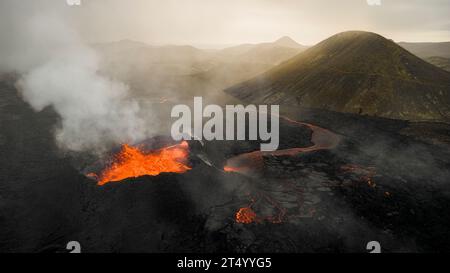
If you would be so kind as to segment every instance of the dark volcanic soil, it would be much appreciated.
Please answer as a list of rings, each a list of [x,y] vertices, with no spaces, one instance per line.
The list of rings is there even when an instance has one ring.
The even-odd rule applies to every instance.
[[[53,132],[58,123],[58,116],[49,108],[37,114],[19,98],[11,82],[4,79],[0,82],[0,224],[0,252],[65,252],[67,241],[80,241],[83,252],[364,252],[368,241],[380,241],[384,252],[417,252],[450,251],[450,190],[448,126],[444,124],[410,124],[406,122],[321,111],[283,109],[290,117],[315,124],[331,130],[343,136],[341,143],[336,149],[319,151],[295,156],[265,157],[263,175],[249,176],[233,173],[226,173],[221,170],[227,158],[258,149],[257,143],[229,142],[211,142],[202,147],[194,143],[191,158],[192,170],[184,174],[164,174],[157,177],[145,177],[99,186],[93,181],[84,177],[73,163],[80,159],[61,151],[55,146]],[[311,146],[309,129],[282,122],[281,127],[281,148],[304,147]],[[250,224],[238,224],[234,218],[239,208],[251,206],[261,220]],[[198,157],[199,153],[214,163],[213,167],[206,165]]]

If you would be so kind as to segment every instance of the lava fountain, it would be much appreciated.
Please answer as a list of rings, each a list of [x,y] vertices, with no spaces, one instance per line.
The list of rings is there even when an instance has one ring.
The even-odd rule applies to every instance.
[[[156,176],[162,173],[184,173],[191,169],[186,163],[189,153],[189,147],[188,142],[184,141],[179,144],[167,147],[154,151],[147,152],[142,149],[125,144],[122,147],[121,151],[115,155],[111,164],[98,174],[91,173],[86,176],[94,178],[98,181],[98,185],[103,185],[110,182],[117,182],[129,178],[134,178],[144,176]]]

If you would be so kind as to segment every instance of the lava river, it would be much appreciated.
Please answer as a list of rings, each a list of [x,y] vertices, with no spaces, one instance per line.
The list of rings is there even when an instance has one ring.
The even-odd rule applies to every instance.
[[[257,151],[241,154],[232,158],[228,159],[224,168],[224,171],[229,172],[234,172],[247,175],[252,174],[257,170],[263,168],[264,161],[263,160],[264,156],[294,156],[301,153],[305,153],[322,150],[333,149],[339,144],[341,137],[338,135],[326,129],[307,123],[296,121],[284,116],[280,116],[280,118],[287,122],[295,125],[308,127],[312,132],[311,142],[315,145],[308,147],[300,147],[268,152]]]

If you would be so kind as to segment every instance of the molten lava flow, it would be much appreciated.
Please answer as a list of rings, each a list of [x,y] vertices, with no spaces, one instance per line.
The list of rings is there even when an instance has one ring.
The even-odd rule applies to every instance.
[[[147,175],[154,176],[164,173],[183,173],[191,169],[190,167],[184,164],[188,156],[188,143],[184,141],[180,144],[163,148],[153,152],[145,152],[136,147],[133,147],[126,144],[122,146],[122,150],[114,157],[114,161],[109,167],[102,171],[100,175],[88,174],[89,177],[96,177],[98,181],[98,185],[103,185],[110,182],[115,182],[123,180],[127,178],[133,178]]]
[[[243,207],[245,208],[240,208],[238,212],[236,213],[235,218],[237,223],[248,224],[252,223],[257,221],[257,216],[255,212],[249,207]]]
[[[232,172],[237,173],[245,171],[242,169],[244,168],[233,167],[229,166],[225,166],[223,169],[225,172],[234,173]]]

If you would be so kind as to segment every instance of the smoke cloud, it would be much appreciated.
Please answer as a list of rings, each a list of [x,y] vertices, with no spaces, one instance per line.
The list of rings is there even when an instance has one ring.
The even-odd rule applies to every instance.
[[[94,50],[87,45],[70,25],[64,17],[64,13],[56,7],[44,9],[37,14],[25,14],[21,12],[11,12],[17,16],[4,20],[10,23],[0,29],[2,36],[6,41],[0,50],[3,60],[0,71],[15,71],[21,74],[17,86],[24,100],[30,104],[36,111],[40,111],[50,106],[61,116],[61,124],[56,133],[56,139],[61,148],[76,151],[102,151],[112,143],[131,142],[144,138],[147,133],[144,124],[144,120],[139,116],[140,108],[138,103],[129,97],[129,87],[123,83],[109,78],[99,73],[100,61]],[[25,11],[23,3],[15,4],[10,2],[6,4],[9,9]],[[10,20],[18,23],[12,25]],[[29,1],[26,5],[33,5]]]

